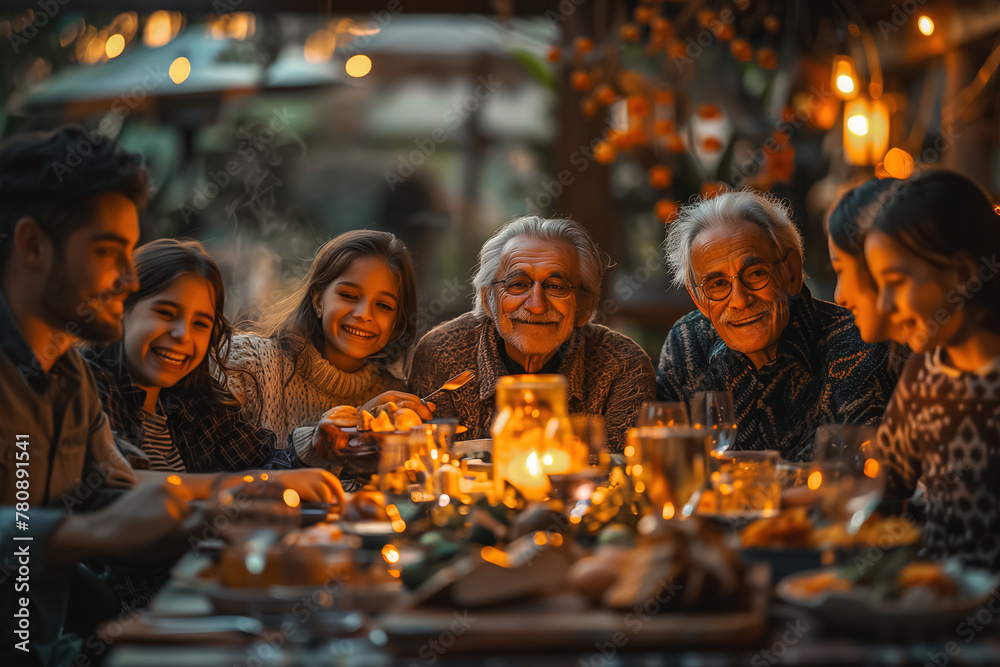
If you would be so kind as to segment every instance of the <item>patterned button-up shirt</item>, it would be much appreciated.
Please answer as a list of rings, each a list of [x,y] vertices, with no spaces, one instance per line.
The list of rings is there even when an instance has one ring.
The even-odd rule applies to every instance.
[[[660,401],[686,401],[690,407],[694,393],[703,390],[732,390],[738,424],[735,450],[777,449],[786,460],[799,461],[812,459],[815,429],[825,423],[879,424],[899,375],[890,369],[888,345],[863,343],[850,311],[835,304],[813,298],[806,286],[801,293],[790,298],[790,320],[779,340],[775,360],[757,369],[747,356],[728,348],[707,318],[697,310],[681,318],[670,331],[663,346],[657,372],[657,396]]]
[[[647,354],[630,338],[598,324],[586,324],[575,329],[560,351],[563,356],[557,372],[567,378],[567,400],[570,414],[599,415],[604,418],[609,449],[615,453],[622,450],[626,428],[634,426],[642,403],[653,399],[655,382],[652,364]],[[463,438],[489,438],[496,409],[496,384],[499,378],[509,374],[499,354],[499,346],[502,341],[492,320],[467,313],[437,327],[424,336],[416,347],[410,378],[413,392],[419,396],[429,394],[449,379],[467,369],[475,369],[476,379],[456,391],[444,392],[436,397],[435,417],[454,418],[470,429]]]

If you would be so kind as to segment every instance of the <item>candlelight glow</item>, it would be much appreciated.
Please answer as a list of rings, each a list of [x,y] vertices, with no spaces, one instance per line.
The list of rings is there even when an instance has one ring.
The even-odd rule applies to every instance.
[[[249,483],[254,481],[254,477],[251,475],[245,475],[242,480]]]
[[[855,115],[848,118],[847,123],[848,129],[855,134],[859,136],[863,136],[867,134],[869,130],[869,124],[867,118],[862,115]]]
[[[864,468],[864,474],[868,477],[873,479],[877,477],[879,473],[879,463],[874,459],[869,458],[865,461]]]
[[[918,27],[921,33],[926,36],[930,36],[934,31],[935,26],[933,21],[930,17],[923,15],[918,20]]]
[[[822,482],[822,473],[819,471],[815,471],[809,474],[807,481],[807,485],[810,490],[817,490],[821,486]]]
[[[372,70],[372,63],[370,58],[364,55],[354,55],[345,64],[345,69],[348,75],[355,78],[360,78],[365,76]]]
[[[675,511],[674,505],[669,502],[664,504],[662,513],[662,517],[668,520],[674,517]]]
[[[300,506],[300,497],[297,491],[293,489],[285,489],[283,493],[283,499],[287,506],[292,508]]]
[[[167,477],[167,482],[173,485],[179,485],[183,484],[181,478],[177,475],[171,475]]]
[[[537,454],[535,452],[531,452],[527,458],[526,463],[526,472],[532,477],[538,477],[541,473],[541,467],[539,463]]]
[[[837,78],[837,89],[846,94],[854,93],[855,89],[855,82],[849,75],[839,75]]]
[[[168,73],[171,80],[176,84],[180,84],[187,80],[191,71],[191,65],[189,60],[185,57],[179,57],[172,62],[169,68]]]

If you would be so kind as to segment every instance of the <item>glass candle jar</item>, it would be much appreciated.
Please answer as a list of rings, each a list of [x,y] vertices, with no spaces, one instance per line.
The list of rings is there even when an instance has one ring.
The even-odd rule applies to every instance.
[[[565,378],[560,375],[517,375],[500,378],[497,387],[497,415],[492,428],[493,441],[494,489],[497,498],[501,498],[508,482],[517,489],[526,500],[545,500],[551,488],[547,475],[577,473],[589,465],[587,445],[574,437],[568,416]]]

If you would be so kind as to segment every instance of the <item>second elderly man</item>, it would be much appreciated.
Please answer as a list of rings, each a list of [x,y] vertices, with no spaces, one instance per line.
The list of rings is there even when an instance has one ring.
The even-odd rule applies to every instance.
[[[435,416],[454,417],[469,428],[468,438],[489,438],[496,409],[495,390],[497,381],[501,376],[525,373],[559,373],[567,378],[568,407],[571,414],[604,416],[610,450],[621,451],[627,427],[634,426],[641,404],[653,398],[655,381],[650,357],[628,337],[592,322],[606,263],[587,231],[574,221],[529,216],[510,221],[482,246],[474,279],[474,310],[433,329],[417,344],[411,374],[413,392],[425,396],[466,369],[475,370],[476,380],[455,391],[438,396]]]
[[[735,450],[777,449],[786,460],[811,460],[815,429],[824,423],[879,424],[897,379],[888,367],[888,348],[883,344],[864,344],[849,310],[814,298],[804,283],[802,240],[786,208],[774,197],[751,191],[725,193],[683,208],[668,230],[665,255],[676,285],[686,287],[698,309],[679,319],[664,342],[657,371],[658,399],[689,402],[698,390],[732,390],[738,425]]]

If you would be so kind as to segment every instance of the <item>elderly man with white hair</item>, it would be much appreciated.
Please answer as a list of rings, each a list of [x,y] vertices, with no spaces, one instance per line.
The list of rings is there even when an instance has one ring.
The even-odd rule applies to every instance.
[[[669,228],[666,241],[666,260],[675,284],[686,288],[698,308],[676,322],[665,340],[657,371],[658,400],[691,402],[694,394],[702,390],[732,390],[738,424],[735,450],[776,449],[789,461],[811,460],[815,429],[824,423],[879,424],[898,377],[889,370],[887,345],[864,343],[848,309],[814,298],[804,283],[802,240],[786,206],[771,195],[748,190],[728,193],[684,207]]]
[[[621,452],[627,427],[634,427],[641,405],[654,397],[655,377],[650,357],[630,338],[591,321],[599,297],[606,259],[583,227],[573,221],[529,216],[510,221],[482,246],[474,279],[473,310],[433,329],[421,339],[416,348],[410,376],[413,392],[423,397],[441,386],[445,381],[470,368],[476,372],[476,380],[457,390],[437,395],[435,417],[454,417],[469,428],[466,438],[489,438],[496,409],[494,389],[501,376],[525,373],[557,373],[566,376],[569,414],[604,416],[610,450]]]

